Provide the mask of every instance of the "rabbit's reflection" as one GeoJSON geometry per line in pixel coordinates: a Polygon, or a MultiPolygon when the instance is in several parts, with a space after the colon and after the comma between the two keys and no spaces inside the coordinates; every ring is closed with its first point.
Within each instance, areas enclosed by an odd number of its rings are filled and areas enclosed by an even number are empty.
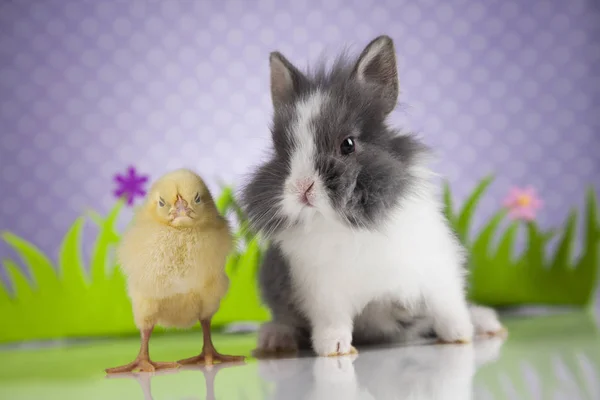
{"type": "Polygon", "coordinates": [[[373,350],[365,349],[357,356],[350,357],[283,360],[263,360],[259,366],[262,377],[275,383],[274,392],[266,398],[275,399],[335,399],[354,400],[363,399],[468,400],[472,398],[473,384],[473,377],[478,366],[496,359],[503,342],[502,338],[494,338],[468,345],[452,345],[401,347],[373,350]]]}

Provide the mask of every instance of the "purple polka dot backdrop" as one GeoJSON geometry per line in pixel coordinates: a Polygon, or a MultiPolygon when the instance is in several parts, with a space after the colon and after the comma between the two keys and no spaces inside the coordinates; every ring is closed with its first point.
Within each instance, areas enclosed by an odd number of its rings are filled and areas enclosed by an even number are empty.
{"type": "MultiPolygon", "coordinates": [[[[262,158],[269,144],[270,103],[268,80],[268,53],[278,49],[300,68],[324,54],[334,55],[345,46],[356,52],[377,35],[385,33],[394,39],[398,53],[402,106],[391,115],[392,123],[417,132],[438,152],[437,170],[450,180],[457,201],[462,200],[482,176],[493,172],[497,176],[476,217],[479,222],[496,210],[512,185],[535,187],[545,203],[537,218],[544,227],[562,224],[570,207],[582,205],[586,186],[600,183],[600,2],[594,0],[494,1],[459,0],[387,1],[296,0],[290,1],[260,0],[132,0],[128,1],[6,0],[0,1],[0,147],[1,227],[29,240],[56,259],[61,239],[75,218],[89,208],[104,214],[115,204],[113,174],[125,172],[130,164],[153,179],[171,169],[186,166],[198,170],[216,193],[221,182],[238,186],[248,171],[262,158]]],[[[7,246],[1,245],[0,256],[12,256],[7,246]]]]}

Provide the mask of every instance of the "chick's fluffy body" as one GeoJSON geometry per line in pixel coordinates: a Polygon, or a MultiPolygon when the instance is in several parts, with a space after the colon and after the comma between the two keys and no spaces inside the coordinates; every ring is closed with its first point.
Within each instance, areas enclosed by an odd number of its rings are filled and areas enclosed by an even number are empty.
{"type": "Polygon", "coordinates": [[[196,180],[190,171],[184,170],[166,176],[157,182],[150,191],[146,204],[139,210],[123,237],[117,254],[122,268],[127,277],[128,292],[132,302],[135,322],[139,329],[148,328],[157,324],[167,327],[188,328],[200,320],[211,317],[218,309],[220,301],[228,289],[229,281],[225,271],[226,258],[232,248],[233,242],[228,223],[217,211],[211,196],[198,176],[196,180]],[[201,205],[195,205],[193,222],[188,226],[173,226],[164,216],[157,212],[159,199],[164,199],[166,208],[173,204],[177,195],[193,200],[195,193],[201,193],[201,205]]]}

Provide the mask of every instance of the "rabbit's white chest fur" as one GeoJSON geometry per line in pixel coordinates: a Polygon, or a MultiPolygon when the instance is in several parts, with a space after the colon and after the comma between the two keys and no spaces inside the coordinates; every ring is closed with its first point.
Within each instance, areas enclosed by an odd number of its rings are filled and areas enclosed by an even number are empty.
{"type": "Polygon", "coordinates": [[[380,231],[359,231],[317,216],[308,229],[300,225],[281,234],[281,248],[289,258],[294,283],[303,302],[319,302],[318,308],[339,303],[350,307],[356,316],[368,302],[376,299],[391,298],[409,306],[417,303],[425,292],[432,290],[442,290],[446,286],[462,286],[462,251],[452,236],[434,202],[416,198],[404,203],[395,211],[386,228],[380,231]]]}
{"type": "Polygon", "coordinates": [[[282,250],[289,260],[294,290],[298,303],[314,327],[313,342],[316,351],[326,354],[331,351],[332,341],[338,346],[350,346],[351,338],[339,339],[351,331],[354,320],[369,303],[378,301],[399,303],[408,308],[420,306],[433,311],[436,326],[441,336],[457,340],[470,338],[472,331],[463,292],[464,281],[462,268],[463,258],[462,249],[446,224],[438,205],[432,196],[425,196],[421,193],[419,197],[406,199],[391,215],[388,224],[379,231],[359,231],[316,215],[308,226],[300,225],[285,231],[277,238],[282,250]]]}

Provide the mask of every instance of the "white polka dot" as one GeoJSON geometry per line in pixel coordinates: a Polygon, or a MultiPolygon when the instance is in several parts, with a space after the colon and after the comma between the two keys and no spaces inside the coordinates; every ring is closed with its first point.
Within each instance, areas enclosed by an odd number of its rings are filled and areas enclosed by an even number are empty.
{"type": "Polygon", "coordinates": [[[281,29],[285,29],[286,30],[293,26],[293,22],[291,17],[289,13],[285,12],[278,12],[274,17],[274,22],[275,26],[281,29]]]}
{"type": "Polygon", "coordinates": [[[456,120],[455,122],[457,127],[463,134],[464,135],[471,135],[474,127],[475,125],[474,120],[471,116],[467,115],[460,115],[456,120]]]}
{"type": "Polygon", "coordinates": [[[115,117],[117,127],[124,132],[128,132],[129,131],[133,128],[135,124],[134,121],[134,117],[129,113],[123,112],[118,114],[117,113],[116,119],[115,117]]]}
{"type": "Polygon", "coordinates": [[[73,116],[78,117],[85,113],[86,112],[86,108],[82,102],[81,99],[75,97],[68,100],[67,100],[66,104],[66,108],[68,113],[73,116]]]}
{"type": "Polygon", "coordinates": [[[243,63],[239,61],[232,61],[228,66],[228,71],[231,76],[236,77],[244,77],[247,73],[246,69],[243,63]]]}
{"type": "Polygon", "coordinates": [[[590,158],[583,156],[579,156],[577,159],[576,163],[576,167],[579,173],[584,174],[592,174],[594,171],[594,163],[590,158]]]}
{"type": "Polygon", "coordinates": [[[417,69],[411,69],[406,72],[405,77],[403,80],[412,86],[413,86],[417,87],[421,85],[423,81],[423,77],[421,72],[417,69]]]}
{"type": "Polygon", "coordinates": [[[433,21],[426,21],[422,24],[421,29],[421,31],[424,37],[428,38],[432,38],[436,36],[438,33],[438,28],[435,22],[433,21]]]}
{"type": "Polygon", "coordinates": [[[535,113],[528,113],[524,118],[523,122],[525,126],[529,129],[536,129],[540,126],[541,122],[541,117],[539,114],[535,113]]]}
{"type": "Polygon", "coordinates": [[[179,90],[182,95],[191,96],[189,97],[194,96],[194,98],[197,94],[201,90],[197,79],[190,78],[186,78],[181,81],[179,85],[179,90]]]}
{"type": "Polygon", "coordinates": [[[27,69],[29,69],[35,67],[37,63],[31,53],[25,53],[21,52],[21,53],[16,54],[13,61],[14,65],[20,68],[27,69]]]}
{"type": "Polygon", "coordinates": [[[318,27],[320,28],[323,24],[323,16],[320,11],[316,10],[313,10],[308,14],[306,22],[308,26],[313,28],[318,27]]]}
{"type": "Polygon", "coordinates": [[[518,66],[514,65],[511,65],[507,66],[504,72],[505,75],[508,80],[517,81],[521,79],[522,79],[523,73],[521,69],[518,66]]]}
{"type": "MultiPolygon", "coordinates": [[[[539,140],[544,143],[548,145],[555,145],[559,140],[559,135],[557,131],[553,129],[546,129],[545,131],[541,132],[540,133],[539,140]]],[[[536,126],[539,125],[539,115],[538,117],[537,115],[538,123],[536,126]]],[[[526,122],[527,124],[527,119],[526,122]]]]}
{"type": "Polygon", "coordinates": [[[131,34],[132,30],[132,25],[130,20],[120,17],[113,22],[113,31],[119,35],[122,36],[127,36],[131,34]]]}
{"type": "Polygon", "coordinates": [[[471,99],[473,94],[473,90],[472,87],[465,83],[466,84],[460,84],[460,85],[456,87],[455,92],[456,99],[462,101],[467,101],[471,99]]]}
{"type": "Polygon", "coordinates": [[[488,100],[484,98],[481,98],[473,104],[473,112],[482,116],[487,116],[490,112],[491,110],[491,106],[488,100]]]}
{"type": "Polygon", "coordinates": [[[356,16],[354,12],[350,9],[349,8],[345,8],[341,10],[338,16],[340,22],[345,25],[352,25],[356,20],[356,16]]]}
{"type": "Polygon", "coordinates": [[[197,111],[196,110],[186,109],[188,110],[184,110],[181,114],[180,120],[181,126],[185,129],[190,129],[195,127],[199,121],[199,116],[197,111]]]}
{"type": "Polygon", "coordinates": [[[436,54],[432,53],[428,53],[424,55],[423,60],[423,66],[430,69],[437,69],[437,68],[439,64],[439,59],[436,54]]]}
{"type": "Polygon", "coordinates": [[[243,43],[244,41],[244,34],[242,30],[235,28],[237,29],[232,29],[228,31],[227,38],[227,42],[231,45],[239,45],[243,43]]]}
{"type": "Polygon", "coordinates": [[[246,13],[242,16],[241,23],[242,27],[246,29],[247,30],[253,30],[259,27],[261,23],[259,17],[251,12],[247,13],[246,13]]]}
{"type": "Polygon", "coordinates": [[[38,117],[44,118],[49,116],[52,112],[52,108],[50,105],[50,103],[40,98],[41,99],[39,99],[33,103],[32,108],[33,113],[38,117]]]}
{"type": "Polygon", "coordinates": [[[579,91],[581,92],[574,93],[571,99],[570,100],[571,105],[575,111],[585,111],[590,108],[590,100],[587,94],[583,92],[579,91]]]}
{"type": "Polygon", "coordinates": [[[570,127],[575,121],[575,114],[570,110],[564,108],[560,108],[562,109],[559,109],[556,115],[556,120],[561,126],[566,127],[570,127]]]}
{"type": "Polygon", "coordinates": [[[19,178],[19,170],[16,166],[12,165],[3,165],[2,170],[1,168],[3,180],[7,182],[7,183],[11,183],[15,182],[20,179],[19,178]]]}
{"type": "Polygon", "coordinates": [[[471,63],[472,58],[470,54],[468,52],[464,51],[457,51],[454,55],[454,61],[458,67],[464,68],[469,66],[471,63]]]}
{"type": "Polygon", "coordinates": [[[493,142],[494,137],[493,136],[488,130],[484,129],[483,129],[476,132],[472,135],[473,139],[473,141],[482,147],[486,147],[490,146],[493,142]]]}
{"type": "Polygon", "coordinates": [[[228,54],[227,50],[223,47],[218,46],[212,51],[210,55],[210,59],[214,62],[219,64],[224,63],[228,60],[228,54]]]}
{"type": "Polygon", "coordinates": [[[80,22],[80,26],[83,33],[89,36],[93,36],[97,34],[99,26],[98,22],[96,19],[88,17],[89,18],[85,18],[80,22]]]}
{"type": "Polygon", "coordinates": [[[259,34],[260,41],[264,44],[270,45],[274,42],[275,38],[275,34],[273,30],[267,27],[266,27],[262,29],[261,30],[259,34]]]}
{"type": "Polygon", "coordinates": [[[230,97],[230,103],[234,110],[242,110],[246,105],[246,98],[243,94],[239,93],[233,93],[230,97]]]}
{"type": "Polygon", "coordinates": [[[447,99],[446,99],[440,104],[440,109],[444,114],[452,116],[455,116],[458,111],[458,107],[456,103],[454,101],[447,99]]]}
{"type": "Polygon", "coordinates": [[[514,114],[517,113],[521,112],[523,110],[524,104],[522,99],[518,97],[509,97],[506,101],[505,105],[508,111],[514,114]]]}
{"type": "Polygon", "coordinates": [[[539,100],[539,104],[541,109],[546,112],[550,111],[555,111],[558,107],[558,103],[556,98],[552,96],[548,95],[544,96],[542,96],[539,100]]]}
{"type": "Polygon", "coordinates": [[[498,131],[502,131],[506,129],[508,125],[508,120],[505,115],[501,114],[494,114],[490,116],[489,120],[489,124],[490,126],[498,131]]]}
{"type": "Polygon", "coordinates": [[[511,153],[508,147],[503,144],[497,144],[491,148],[490,149],[491,154],[500,162],[504,162],[509,160],[511,157],[511,153]]]}
{"type": "Polygon", "coordinates": [[[212,97],[208,94],[201,93],[198,97],[197,104],[200,110],[208,110],[212,107],[213,103],[213,101],[212,97]]]}
{"type": "Polygon", "coordinates": [[[506,93],[507,90],[505,85],[504,82],[498,81],[494,81],[490,83],[490,89],[489,93],[492,98],[498,98],[503,97],[506,93]]]}
{"type": "Polygon", "coordinates": [[[473,3],[467,8],[466,13],[466,17],[467,17],[472,21],[478,21],[482,19],[485,14],[485,8],[483,4],[479,3],[473,3]]]}
{"type": "Polygon", "coordinates": [[[438,49],[441,54],[451,53],[453,52],[455,48],[455,43],[454,41],[451,37],[445,36],[440,38],[440,39],[436,41],[436,45],[438,49]]]}
{"type": "Polygon", "coordinates": [[[501,41],[505,48],[511,51],[513,51],[517,49],[522,45],[522,41],[521,39],[516,33],[512,32],[506,32],[501,39],[501,41]]]}
{"type": "Polygon", "coordinates": [[[212,15],[210,19],[209,25],[215,30],[217,31],[221,31],[221,32],[227,29],[228,24],[226,19],[225,16],[221,15],[212,15]]]}
{"type": "Polygon", "coordinates": [[[541,160],[543,155],[543,151],[541,146],[535,143],[532,143],[528,145],[527,149],[527,153],[528,159],[534,162],[540,161],[541,160]]]}
{"type": "Polygon", "coordinates": [[[454,12],[452,8],[449,4],[445,3],[441,4],[439,4],[435,9],[435,13],[438,19],[442,22],[448,22],[453,19],[454,13],[454,12]]]}
{"type": "Polygon", "coordinates": [[[258,0],[258,7],[260,10],[267,11],[271,11],[275,8],[276,0],[258,0]]]}
{"type": "Polygon", "coordinates": [[[466,35],[469,31],[469,26],[467,22],[459,19],[458,19],[453,23],[452,28],[452,32],[453,30],[454,34],[460,37],[466,35]]]}
{"type": "Polygon", "coordinates": [[[166,122],[166,119],[164,114],[160,112],[153,112],[155,113],[151,113],[148,117],[148,121],[151,127],[160,130],[163,128],[166,122]]]}
{"type": "Polygon", "coordinates": [[[437,77],[439,82],[444,85],[448,85],[454,83],[456,79],[456,75],[454,70],[449,68],[444,68],[439,71],[438,77],[437,77]]]}
{"type": "Polygon", "coordinates": [[[218,78],[213,81],[212,86],[213,91],[217,93],[222,94],[227,93],[229,89],[229,85],[228,80],[227,80],[223,78],[218,78]]]}
{"type": "Polygon", "coordinates": [[[538,94],[538,87],[536,82],[529,80],[531,81],[525,81],[522,85],[523,94],[529,97],[536,97],[538,94]]]}
{"type": "Polygon", "coordinates": [[[402,13],[404,17],[407,22],[412,24],[419,23],[422,21],[422,14],[420,9],[417,5],[413,3],[409,3],[403,8],[403,12],[402,13]]]}
{"type": "Polygon", "coordinates": [[[85,129],[90,132],[96,132],[101,128],[103,119],[99,114],[95,113],[88,113],[82,117],[82,124],[85,129]]]}
{"type": "Polygon", "coordinates": [[[422,48],[422,43],[418,40],[414,38],[410,37],[412,38],[408,38],[404,44],[404,48],[407,55],[408,54],[414,55],[420,53],[422,48]]]}

